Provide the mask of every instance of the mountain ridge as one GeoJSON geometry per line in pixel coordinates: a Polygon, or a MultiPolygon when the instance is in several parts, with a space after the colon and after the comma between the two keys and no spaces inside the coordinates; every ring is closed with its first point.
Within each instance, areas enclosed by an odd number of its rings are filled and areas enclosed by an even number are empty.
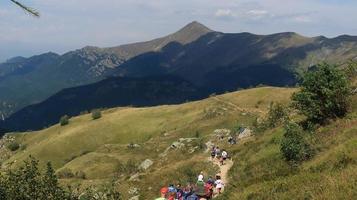
{"type": "Polygon", "coordinates": [[[21,59],[14,63],[0,63],[0,114],[8,117],[12,114],[29,105],[41,102],[63,89],[94,83],[113,76],[130,77],[141,77],[155,75],[171,74],[182,78],[200,87],[205,87],[213,92],[232,91],[238,88],[244,88],[260,84],[267,84],[276,86],[292,85],[297,81],[292,77],[310,67],[324,61],[341,64],[340,63],[357,56],[357,38],[348,36],[342,36],[338,39],[310,38],[291,32],[280,33],[269,35],[257,35],[249,33],[223,33],[214,31],[199,23],[194,21],[172,34],[153,40],[114,47],[104,48],[89,46],[62,54],[47,53],[25,59],[21,59]],[[281,76],[277,77],[283,81],[276,81],[273,76],[275,72],[281,76]],[[42,60],[38,58],[46,58],[42,60]]]}

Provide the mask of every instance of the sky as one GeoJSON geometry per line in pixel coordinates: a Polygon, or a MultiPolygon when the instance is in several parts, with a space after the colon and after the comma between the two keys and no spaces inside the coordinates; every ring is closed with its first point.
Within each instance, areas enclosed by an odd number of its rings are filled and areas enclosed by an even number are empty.
{"type": "Polygon", "coordinates": [[[214,30],[224,32],[249,32],[259,34],[267,34],[279,32],[295,32],[307,36],[314,36],[323,35],[329,37],[335,37],[342,34],[357,35],[357,0],[18,0],[23,3],[40,11],[41,17],[35,18],[27,14],[8,0],[1,0],[0,5],[0,62],[15,56],[29,56],[51,51],[61,54],[68,51],[78,49],[88,45],[92,46],[107,47],[152,39],[172,33],[192,21],[198,21],[214,30]]]}

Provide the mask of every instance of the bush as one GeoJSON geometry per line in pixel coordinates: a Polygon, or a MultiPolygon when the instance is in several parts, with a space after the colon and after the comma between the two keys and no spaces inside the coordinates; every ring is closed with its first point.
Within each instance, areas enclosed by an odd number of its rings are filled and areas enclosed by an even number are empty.
{"type": "Polygon", "coordinates": [[[318,66],[316,70],[308,72],[304,75],[300,91],[294,94],[292,98],[294,107],[307,117],[307,121],[317,124],[325,124],[329,120],[345,116],[348,110],[350,101],[350,96],[351,94],[348,80],[345,73],[337,69],[337,67],[326,64],[323,64],[318,66]]]}
{"type": "Polygon", "coordinates": [[[57,172],[57,176],[61,179],[65,179],[70,178],[76,177],[75,176],[71,169],[67,168],[65,168],[57,172]]]}
{"type": "Polygon", "coordinates": [[[63,126],[70,124],[69,123],[69,116],[65,115],[61,117],[60,120],[60,125],[63,126]]]}
{"type": "Polygon", "coordinates": [[[100,191],[95,188],[86,188],[82,189],[78,188],[71,189],[70,187],[63,189],[58,182],[58,179],[50,163],[48,163],[45,171],[41,173],[38,166],[38,161],[31,157],[21,166],[13,170],[11,169],[0,174],[0,200],[10,199],[27,200],[31,200],[35,199],[42,200],[67,200],[90,199],[106,200],[110,199],[120,200],[121,198],[120,193],[116,190],[117,186],[113,184],[106,186],[104,190],[100,191]]]}
{"type": "Polygon", "coordinates": [[[75,173],[75,177],[81,179],[86,179],[86,174],[82,171],[78,171],[75,173]]]}
{"type": "Polygon", "coordinates": [[[279,103],[276,103],[272,102],[269,109],[267,121],[266,122],[268,127],[272,128],[277,127],[277,126],[282,124],[284,121],[288,120],[289,115],[288,108],[286,108],[283,104],[279,103]]]}
{"type": "Polygon", "coordinates": [[[11,151],[17,151],[20,147],[19,143],[15,142],[17,141],[12,141],[14,142],[10,142],[9,145],[8,143],[6,147],[11,151]]]}
{"type": "Polygon", "coordinates": [[[94,109],[96,110],[92,110],[91,115],[92,113],[92,119],[94,120],[98,119],[102,117],[101,111],[98,109],[94,109]]]}
{"type": "Polygon", "coordinates": [[[312,155],[312,150],[309,145],[306,141],[303,136],[304,133],[302,129],[298,124],[291,122],[289,122],[285,127],[285,132],[283,137],[281,143],[280,149],[286,161],[298,162],[303,161],[309,159],[312,155]]]}

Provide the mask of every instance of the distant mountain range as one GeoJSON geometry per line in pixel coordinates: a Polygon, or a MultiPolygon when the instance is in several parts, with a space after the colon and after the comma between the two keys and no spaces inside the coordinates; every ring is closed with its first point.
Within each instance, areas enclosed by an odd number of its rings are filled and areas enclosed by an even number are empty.
{"type": "MultiPolygon", "coordinates": [[[[135,104],[136,99],[126,99],[121,95],[116,95],[115,89],[107,86],[109,82],[115,80],[122,84],[133,81],[137,83],[147,81],[146,77],[165,77],[175,84],[174,88],[180,88],[181,82],[186,82],[198,95],[187,94],[175,101],[169,97],[160,96],[160,101],[154,102],[153,98],[137,106],[154,105],[162,103],[174,103],[206,96],[210,93],[220,93],[262,84],[277,86],[294,85],[296,81],[296,75],[323,61],[339,64],[357,57],[357,37],[345,35],[330,39],[322,36],[309,38],[291,32],[268,35],[256,35],[248,33],[229,34],[213,31],[198,22],[193,22],[173,34],[147,42],[137,43],[108,48],[88,47],[61,55],[48,53],[28,58],[17,57],[0,64],[0,117],[7,118],[5,125],[17,129],[37,129],[54,123],[65,110],[69,114],[76,114],[82,109],[89,110],[96,107],[122,106],[135,104]],[[107,97],[99,104],[83,103],[87,106],[80,107],[78,102],[84,102],[87,97],[96,98],[92,101],[97,103],[100,98],[93,88],[102,90],[101,95],[107,97]],[[74,97],[70,100],[77,103],[71,104],[62,99],[68,95],[74,97]],[[59,109],[52,110],[50,118],[44,110],[50,110],[58,105],[59,109]],[[72,87],[77,87],[73,89],[60,90],[72,87]],[[112,76],[125,78],[111,78],[112,76]],[[37,119],[32,121],[27,118],[37,119]],[[102,81],[108,78],[108,82],[102,81]],[[82,86],[94,83],[94,85],[82,86]],[[108,98],[113,95],[113,99],[108,98]]],[[[144,87],[124,89],[125,85],[120,85],[124,91],[130,94],[130,90],[143,92],[152,91],[144,87]]],[[[159,92],[167,85],[160,85],[160,80],[156,79],[155,86],[159,92]]]]}

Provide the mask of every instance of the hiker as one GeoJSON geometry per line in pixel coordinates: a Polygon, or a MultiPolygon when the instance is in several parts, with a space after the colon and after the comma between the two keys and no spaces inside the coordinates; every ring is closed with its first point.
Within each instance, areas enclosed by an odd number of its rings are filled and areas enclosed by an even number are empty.
{"type": "Polygon", "coordinates": [[[232,145],[236,144],[236,142],[235,138],[231,135],[230,137],[229,135],[228,142],[231,146],[232,145]]]}
{"type": "Polygon", "coordinates": [[[218,175],[217,174],[215,184],[216,188],[216,192],[217,194],[221,194],[222,189],[224,185],[223,180],[222,182],[221,177],[222,176],[218,175]]]}
{"type": "Polygon", "coordinates": [[[211,154],[211,159],[213,160],[215,158],[216,154],[216,149],[214,149],[216,148],[212,149],[211,154]]]}
{"type": "Polygon", "coordinates": [[[187,197],[186,200],[199,200],[199,198],[193,191],[192,194],[187,197]]]}
{"type": "Polygon", "coordinates": [[[161,197],[160,197],[154,200],[167,200],[168,194],[168,188],[167,187],[163,187],[160,191],[161,197]]]}
{"type": "Polygon", "coordinates": [[[198,182],[204,182],[204,176],[202,171],[201,171],[198,177],[197,183],[198,182]]]}
{"type": "Polygon", "coordinates": [[[202,181],[197,181],[195,191],[196,195],[201,198],[204,198],[206,194],[205,185],[206,184],[202,181]]]}
{"type": "Polygon", "coordinates": [[[224,149],[222,152],[221,163],[221,165],[224,165],[224,161],[227,159],[228,155],[228,154],[224,149]]]}
{"type": "Polygon", "coordinates": [[[206,182],[205,187],[205,191],[206,193],[205,198],[208,199],[212,199],[213,195],[214,182],[213,179],[209,178],[210,179],[206,182]]]}
{"type": "Polygon", "coordinates": [[[188,185],[183,189],[183,200],[187,200],[187,199],[191,194],[192,196],[192,186],[190,184],[186,184],[188,185]]]}
{"type": "Polygon", "coordinates": [[[216,147],[216,158],[219,160],[221,156],[221,152],[219,148],[220,147],[216,147]]]}
{"type": "Polygon", "coordinates": [[[176,194],[177,190],[174,186],[173,184],[170,184],[168,188],[168,200],[175,200],[176,198],[176,194]]]}
{"type": "Polygon", "coordinates": [[[179,200],[183,200],[184,194],[183,195],[183,190],[180,188],[182,188],[180,182],[178,185],[177,183],[176,190],[176,199],[179,200]]]}

